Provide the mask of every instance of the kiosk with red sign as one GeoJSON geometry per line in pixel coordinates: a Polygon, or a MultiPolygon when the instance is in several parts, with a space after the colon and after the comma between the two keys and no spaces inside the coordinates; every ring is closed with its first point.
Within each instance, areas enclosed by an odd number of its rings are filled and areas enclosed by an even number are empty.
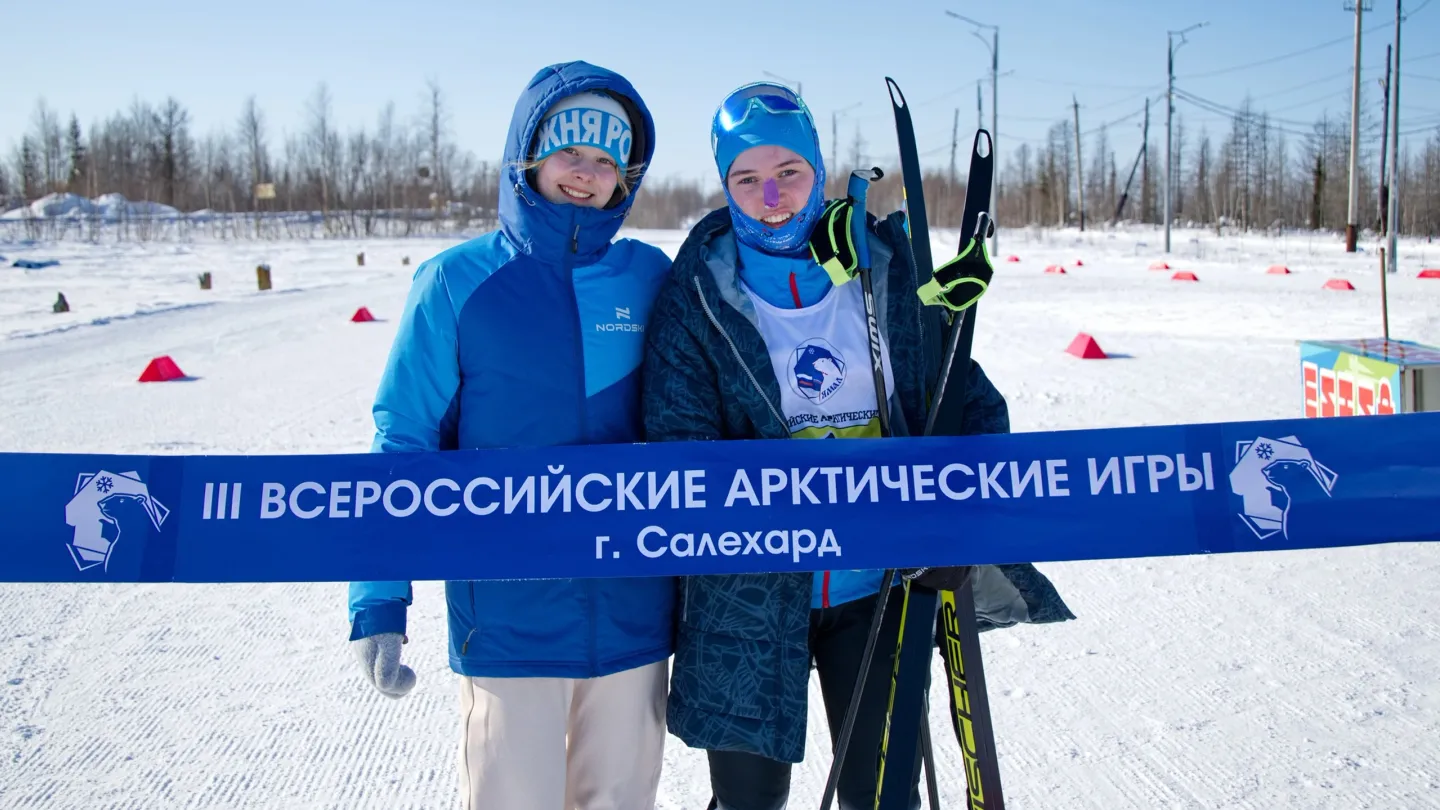
{"type": "Polygon", "coordinates": [[[1300,342],[1304,417],[1318,417],[1387,414],[1440,411],[1440,349],[1408,341],[1376,338],[1369,339],[1326,341],[1304,341],[1300,342]]]}

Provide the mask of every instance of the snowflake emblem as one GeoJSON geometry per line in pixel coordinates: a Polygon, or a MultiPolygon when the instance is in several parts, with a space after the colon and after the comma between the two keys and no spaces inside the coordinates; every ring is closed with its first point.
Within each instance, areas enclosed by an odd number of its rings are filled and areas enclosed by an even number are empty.
{"type": "Polygon", "coordinates": [[[1264,460],[1268,460],[1274,456],[1274,449],[1272,445],[1267,443],[1261,443],[1256,446],[1255,450],[1257,457],[1264,460]]]}
{"type": "Polygon", "coordinates": [[[113,489],[114,485],[113,479],[107,476],[101,477],[96,481],[96,488],[103,493],[107,493],[113,489]]]}

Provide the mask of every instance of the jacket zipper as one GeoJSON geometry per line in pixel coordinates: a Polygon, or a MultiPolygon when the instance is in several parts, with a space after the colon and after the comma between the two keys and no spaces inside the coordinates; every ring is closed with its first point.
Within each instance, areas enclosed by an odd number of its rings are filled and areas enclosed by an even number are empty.
{"type": "MultiPolygon", "coordinates": [[[[575,277],[574,257],[578,255],[578,236],[581,225],[577,222],[572,229],[569,250],[566,254],[562,269],[571,288],[571,298],[577,334],[576,350],[579,360],[577,366],[579,373],[579,400],[578,419],[581,440],[585,440],[588,429],[586,414],[585,385],[584,323],[582,323],[575,277]]],[[[582,585],[584,598],[587,603],[581,613],[588,617],[588,659],[591,675],[598,671],[598,648],[596,619],[598,594],[594,580],[586,579],[582,585]]]]}
{"type": "Polygon", "coordinates": [[[707,317],[724,339],[754,387],[765,402],[771,413],[788,436],[788,426],[739,352],[737,346],[715,316],[704,296],[699,277],[692,276],[699,301],[707,317]]]}

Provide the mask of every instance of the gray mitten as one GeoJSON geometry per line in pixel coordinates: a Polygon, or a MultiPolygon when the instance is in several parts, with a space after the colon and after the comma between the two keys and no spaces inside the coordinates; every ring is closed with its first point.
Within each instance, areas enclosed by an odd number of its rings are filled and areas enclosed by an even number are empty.
{"type": "Polygon", "coordinates": [[[379,691],[388,697],[399,698],[409,693],[415,686],[417,679],[412,669],[400,663],[402,644],[409,640],[402,634],[390,632],[359,639],[352,642],[352,648],[360,661],[367,680],[379,691]]]}

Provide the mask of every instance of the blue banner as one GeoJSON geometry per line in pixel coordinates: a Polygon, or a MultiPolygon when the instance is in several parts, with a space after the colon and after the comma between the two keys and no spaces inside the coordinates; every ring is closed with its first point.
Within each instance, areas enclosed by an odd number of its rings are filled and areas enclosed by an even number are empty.
{"type": "Polygon", "coordinates": [[[558,447],[433,453],[296,456],[142,456],[0,453],[0,506],[8,519],[0,541],[0,582],[242,582],[614,577],[954,565],[1161,556],[1440,540],[1440,414],[1406,415],[1013,434],[850,441],[746,441],[558,447]]]}

